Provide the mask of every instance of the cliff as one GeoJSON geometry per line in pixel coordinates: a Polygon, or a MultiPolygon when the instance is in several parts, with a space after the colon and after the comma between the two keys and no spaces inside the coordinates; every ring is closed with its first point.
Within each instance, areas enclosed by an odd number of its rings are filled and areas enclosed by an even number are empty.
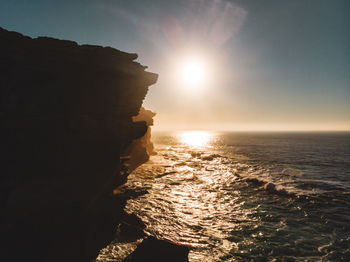
{"type": "Polygon", "coordinates": [[[132,121],[137,116],[149,86],[156,82],[158,75],[145,71],[145,67],[134,61],[138,55],[121,52],[113,48],[88,45],[79,45],[75,42],[43,37],[33,39],[14,32],[9,32],[0,28],[0,133],[1,145],[0,149],[1,169],[1,247],[0,254],[3,261],[90,261],[96,257],[99,250],[107,245],[114,237],[117,223],[124,217],[123,208],[124,200],[113,194],[114,189],[125,182],[126,175],[122,170],[120,158],[123,152],[131,145],[133,140],[143,137],[149,128],[145,121],[132,121]]]}

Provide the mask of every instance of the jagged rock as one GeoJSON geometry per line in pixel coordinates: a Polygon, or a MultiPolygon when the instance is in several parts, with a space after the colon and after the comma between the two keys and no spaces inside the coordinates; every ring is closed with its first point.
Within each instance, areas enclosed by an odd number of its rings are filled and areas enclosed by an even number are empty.
{"type": "Polygon", "coordinates": [[[145,121],[147,124],[147,130],[144,136],[140,138],[133,141],[124,152],[124,156],[128,156],[128,160],[125,162],[128,166],[129,172],[133,170],[141,164],[149,160],[149,156],[156,154],[153,144],[151,141],[151,127],[153,124],[153,118],[156,114],[154,112],[145,109],[141,107],[139,114],[132,119],[136,122],[139,121],[145,121]]]}
{"type": "Polygon", "coordinates": [[[125,259],[125,262],[144,262],[148,261],[155,262],[165,262],[163,261],[172,262],[184,262],[188,261],[189,248],[184,246],[177,245],[168,241],[163,240],[159,240],[154,237],[148,237],[138,246],[134,252],[125,259]]]}
{"type": "Polygon", "coordinates": [[[144,71],[145,67],[133,61],[138,55],[125,53],[112,48],[88,45],[79,45],[75,42],[43,37],[33,39],[14,32],[8,32],[0,27],[0,120],[1,208],[1,241],[0,252],[2,261],[90,261],[96,257],[100,249],[104,247],[114,238],[117,225],[124,213],[123,208],[125,200],[112,193],[114,189],[125,182],[126,176],[121,174],[120,156],[134,139],[144,136],[148,129],[146,121],[134,122],[132,118],[137,115],[149,86],[156,82],[158,75],[144,71]]]}
{"type": "Polygon", "coordinates": [[[143,231],[145,227],[141,220],[139,220],[135,215],[130,217],[125,217],[122,219],[129,222],[123,222],[118,225],[117,234],[119,243],[120,242],[126,241],[126,242],[135,240],[136,239],[143,238],[145,235],[143,231]]]}

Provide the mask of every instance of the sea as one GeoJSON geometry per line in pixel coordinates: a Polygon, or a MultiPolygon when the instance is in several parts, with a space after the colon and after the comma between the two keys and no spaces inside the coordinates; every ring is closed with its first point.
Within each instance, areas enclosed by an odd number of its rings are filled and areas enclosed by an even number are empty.
{"type": "MultiPolygon", "coordinates": [[[[350,132],[318,132],[292,133],[284,132],[244,133],[193,131],[152,134],[157,154],[151,157],[150,161],[136,169],[128,178],[127,187],[131,190],[142,193],[128,200],[125,208],[126,212],[138,216],[146,226],[145,232],[152,236],[190,247],[189,262],[236,261],[350,261],[350,132]]],[[[100,253],[98,261],[120,261],[134,249],[141,240],[131,241],[127,243],[116,240],[100,253]]]]}

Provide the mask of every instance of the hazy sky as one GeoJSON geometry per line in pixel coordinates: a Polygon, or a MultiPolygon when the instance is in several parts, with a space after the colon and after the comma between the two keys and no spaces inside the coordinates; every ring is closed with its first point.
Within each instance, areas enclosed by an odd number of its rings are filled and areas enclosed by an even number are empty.
{"type": "Polygon", "coordinates": [[[0,27],[32,36],[49,36],[76,41],[81,44],[87,43],[114,47],[121,50],[139,54],[139,62],[150,67],[149,71],[161,74],[158,83],[151,87],[144,104],[148,108],[157,112],[156,129],[210,129],[233,130],[350,130],[350,0],[257,0],[253,1],[195,0],[186,1],[144,0],[123,1],[111,0],[76,0],[72,1],[0,0],[0,27]],[[192,89],[180,81],[177,66],[182,63],[184,57],[193,55],[200,58],[206,66],[205,77],[207,81],[203,87],[192,89]]]}

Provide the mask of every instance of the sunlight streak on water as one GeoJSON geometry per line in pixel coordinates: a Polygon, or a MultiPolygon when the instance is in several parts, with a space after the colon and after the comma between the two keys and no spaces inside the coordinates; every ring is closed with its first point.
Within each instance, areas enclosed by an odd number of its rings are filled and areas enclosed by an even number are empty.
{"type": "Polygon", "coordinates": [[[180,142],[194,148],[198,147],[202,147],[206,146],[211,142],[213,138],[213,134],[209,132],[203,131],[187,131],[189,132],[184,132],[178,135],[180,142]]]}

